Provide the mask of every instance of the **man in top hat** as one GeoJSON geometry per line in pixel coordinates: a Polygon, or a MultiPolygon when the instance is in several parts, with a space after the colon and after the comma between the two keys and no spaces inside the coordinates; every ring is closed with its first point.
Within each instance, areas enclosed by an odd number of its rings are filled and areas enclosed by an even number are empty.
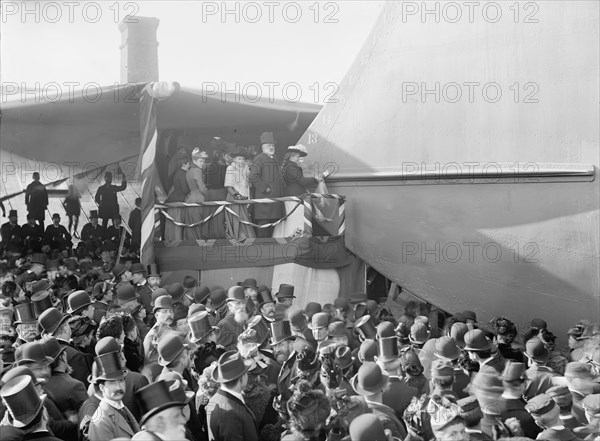
{"type": "Polygon", "coordinates": [[[293,351],[293,347],[292,345],[295,338],[291,331],[290,322],[288,321],[278,321],[270,323],[270,330],[271,338],[269,341],[273,354],[274,360],[281,365],[287,361],[293,351]]]}
{"type": "Polygon", "coordinates": [[[166,381],[162,380],[149,385],[137,392],[137,396],[143,410],[143,415],[139,423],[145,428],[132,437],[132,441],[156,441],[157,439],[174,440],[182,440],[187,439],[185,425],[190,415],[187,410],[187,406],[193,397],[183,391],[175,386],[173,381],[166,381]]]}
{"type": "Polygon", "coordinates": [[[190,332],[188,337],[189,341],[197,345],[200,345],[207,342],[217,342],[217,332],[219,328],[213,326],[210,320],[210,314],[206,311],[200,311],[189,316],[187,320],[190,332]]]}
{"type": "Polygon", "coordinates": [[[277,303],[275,307],[275,319],[279,321],[280,320],[285,320],[287,311],[293,304],[293,299],[295,299],[294,292],[294,286],[287,284],[280,284],[279,291],[275,296],[277,300],[277,303]]]}
{"type": "Polygon", "coordinates": [[[266,330],[263,335],[258,335],[259,341],[264,341],[264,339],[269,332],[269,324],[275,321],[275,301],[268,287],[262,287],[261,288],[257,295],[256,300],[256,304],[258,307],[258,311],[265,325],[266,330]]]}
{"type": "Polygon", "coordinates": [[[543,430],[537,437],[537,439],[550,441],[567,440],[578,440],[579,438],[569,429],[564,426],[560,419],[560,411],[558,407],[551,397],[546,394],[540,394],[530,399],[525,407],[527,411],[531,414],[535,421],[543,430]]]}
{"type": "Polygon", "coordinates": [[[258,304],[257,299],[259,286],[258,285],[256,279],[251,278],[247,278],[240,284],[244,289],[244,293],[247,300],[253,301],[258,309],[258,304]]]}
{"type": "Polygon", "coordinates": [[[91,372],[91,368],[89,367],[84,355],[71,344],[71,328],[68,322],[69,315],[60,313],[57,308],[49,308],[38,317],[38,322],[39,326],[42,330],[42,338],[55,337],[61,346],[65,348],[68,364],[72,369],[71,376],[85,384],[87,388],[88,377],[91,372]]]}
{"type": "Polygon", "coordinates": [[[133,415],[122,402],[125,395],[125,372],[122,367],[120,356],[117,352],[111,352],[95,357],[98,367],[98,374],[96,381],[103,397],[98,408],[90,421],[89,430],[89,441],[103,441],[121,437],[130,438],[141,429],[133,415]]]}
{"type": "Polygon", "coordinates": [[[397,417],[401,420],[404,412],[410,403],[413,397],[417,396],[417,389],[410,386],[403,379],[402,367],[398,350],[397,339],[394,335],[389,337],[382,337],[377,340],[378,348],[378,355],[374,357],[381,370],[389,376],[389,381],[387,387],[383,390],[382,403],[393,409],[397,417]]]}
{"type": "Polygon", "coordinates": [[[227,306],[229,311],[227,315],[216,325],[219,329],[217,344],[219,344],[227,350],[234,350],[237,345],[237,338],[244,330],[249,317],[246,307],[246,300],[243,287],[239,286],[234,286],[229,289],[227,295],[227,306]]]}
{"type": "Polygon", "coordinates": [[[44,237],[44,230],[43,226],[37,224],[33,215],[29,214],[27,216],[27,222],[21,226],[21,236],[23,239],[23,244],[26,250],[31,250],[31,252],[40,252],[42,244],[44,237]]]}
{"type": "Polygon", "coordinates": [[[106,182],[101,186],[98,189],[95,196],[95,201],[99,208],[99,217],[103,219],[102,227],[106,229],[109,219],[113,219],[119,212],[119,207],[117,199],[117,192],[124,191],[127,187],[127,182],[124,175],[120,186],[111,185],[113,177],[111,172],[106,172],[104,177],[106,182]]]}
{"type": "Polygon", "coordinates": [[[51,249],[56,249],[60,251],[70,250],[72,247],[72,239],[66,228],[60,224],[61,217],[57,212],[52,215],[52,224],[45,229],[44,238],[44,245],[51,249]]]}
{"type": "Polygon", "coordinates": [[[21,234],[21,226],[17,223],[18,217],[17,210],[9,210],[9,221],[5,223],[0,227],[1,247],[2,249],[6,249],[9,244],[11,244],[19,248],[22,247],[23,242],[23,238],[21,234]]]}
{"type": "MultiPolygon", "coordinates": [[[[257,424],[254,414],[246,404],[242,393],[248,382],[248,367],[237,351],[229,351],[222,354],[213,373],[213,380],[219,383],[220,387],[210,400],[206,407],[209,430],[209,439],[217,441],[230,441],[243,439],[249,441],[258,441],[257,424]]],[[[243,296],[243,287],[241,292],[243,296]]]]}
{"type": "Polygon", "coordinates": [[[6,405],[10,422],[10,426],[22,431],[22,437],[17,439],[27,440],[50,441],[62,441],[58,438],[54,437],[48,429],[49,417],[44,404],[46,399],[46,395],[39,396],[32,379],[29,375],[22,375],[11,379],[5,383],[0,392],[3,401],[6,405]]]}
{"type": "Polygon", "coordinates": [[[131,267],[130,271],[132,275],[132,283],[138,296],[140,297],[142,305],[146,308],[148,313],[150,312],[149,307],[152,295],[153,289],[149,286],[146,275],[146,269],[144,265],[140,263],[134,263],[131,267]]]}
{"type": "Polygon", "coordinates": [[[540,339],[535,337],[527,341],[526,346],[525,354],[528,360],[529,367],[525,373],[529,384],[525,392],[526,400],[535,396],[546,392],[546,390],[553,386],[553,379],[556,375],[546,364],[549,358],[549,352],[540,339]]]}
{"type": "MultiPolygon", "coordinates": [[[[261,135],[262,153],[256,156],[250,166],[249,181],[252,185],[252,198],[256,199],[267,198],[278,198],[284,196],[284,183],[281,171],[281,166],[279,162],[275,157],[275,144],[272,132],[266,132],[261,135]]],[[[253,204],[253,218],[258,225],[262,225],[274,222],[282,218],[285,214],[284,204],[281,202],[276,202],[265,204],[253,204]]],[[[256,234],[258,238],[271,237],[273,232],[273,227],[266,228],[256,228],[256,234]]]]}
{"type": "Polygon", "coordinates": [[[33,303],[23,303],[15,306],[15,320],[12,326],[15,326],[18,337],[17,341],[15,343],[15,347],[25,343],[34,341],[38,335],[37,322],[33,303]]]}
{"type": "Polygon", "coordinates": [[[402,439],[406,437],[406,430],[396,415],[393,409],[383,403],[383,393],[386,389],[389,381],[389,376],[383,372],[376,363],[368,362],[360,367],[357,374],[352,378],[351,383],[356,392],[364,398],[371,412],[380,419],[385,429],[389,429],[394,437],[402,439]]]}
{"type": "Polygon", "coordinates": [[[27,186],[25,194],[25,203],[27,207],[29,215],[33,216],[42,228],[44,228],[45,212],[48,205],[48,194],[44,185],[39,181],[40,177],[39,172],[33,172],[33,181],[27,186]]]}
{"type": "Polygon", "coordinates": [[[98,224],[98,213],[95,209],[90,212],[90,222],[84,225],[81,231],[81,241],[85,244],[86,250],[86,254],[96,254],[96,250],[101,247],[105,237],[106,232],[105,228],[98,224]]]}

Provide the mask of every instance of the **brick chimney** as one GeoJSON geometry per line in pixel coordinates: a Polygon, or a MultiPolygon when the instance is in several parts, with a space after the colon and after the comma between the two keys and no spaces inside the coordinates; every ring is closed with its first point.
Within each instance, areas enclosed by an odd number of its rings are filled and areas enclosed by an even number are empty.
{"type": "Polygon", "coordinates": [[[122,84],[136,82],[151,82],[158,81],[158,51],[157,30],[159,23],[159,19],[152,17],[141,17],[137,16],[129,20],[137,22],[120,22],[119,29],[121,33],[121,43],[120,47],[121,53],[120,81],[122,84]]]}

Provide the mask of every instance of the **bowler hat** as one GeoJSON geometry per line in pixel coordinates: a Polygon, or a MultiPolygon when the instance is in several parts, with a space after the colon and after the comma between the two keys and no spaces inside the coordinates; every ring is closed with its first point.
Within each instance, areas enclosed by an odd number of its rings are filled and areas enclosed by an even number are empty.
{"type": "Polygon", "coordinates": [[[12,418],[11,424],[16,428],[25,428],[34,421],[43,409],[44,402],[46,395],[39,396],[31,377],[27,375],[23,375],[14,378],[8,381],[2,388],[0,394],[12,418]]]}
{"type": "Polygon", "coordinates": [[[543,342],[538,338],[534,337],[526,342],[526,346],[525,355],[529,358],[537,362],[543,363],[547,361],[549,357],[549,353],[548,349],[544,346],[543,342]]]}
{"type": "Polygon", "coordinates": [[[429,339],[430,333],[428,329],[427,325],[422,322],[415,322],[411,327],[409,338],[410,342],[416,344],[423,344],[429,339]]]}
{"type": "Polygon", "coordinates": [[[347,312],[350,310],[350,306],[348,301],[349,300],[343,297],[339,297],[335,299],[333,304],[335,309],[340,309],[345,312],[347,312]]]}
{"type": "Polygon", "coordinates": [[[84,335],[88,335],[93,332],[97,329],[97,325],[93,322],[91,318],[84,316],[74,316],[69,319],[68,322],[71,328],[71,333],[72,337],[79,337],[84,335]]]}
{"type": "Polygon", "coordinates": [[[454,339],[446,337],[441,337],[436,340],[434,355],[439,358],[451,360],[456,360],[460,357],[461,353],[454,339]]]}
{"type": "Polygon", "coordinates": [[[33,305],[36,316],[38,316],[48,309],[53,307],[53,306],[49,291],[40,291],[31,296],[31,302],[33,305]]]}
{"type": "Polygon", "coordinates": [[[317,313],[312,316],[311,324],[307,326],[311,329],[320,329],[328,327],[329,323],[329,318],[328,314],[321,312],[317,313]]]}
{"type": "Polygon", "coordinates": [[[167,291],[173,300],[175,302],[179,301],[183,296],[185,292],[185,291],[183,287],[180,283],[176,282],[167,287],[167,291]]]}
{"type": "Polygon", "coordinates": [[[289,298],[296,298],[294,295],[294,286],[289,284],[280,284],[278,293],[274,296],[278,299],[289,298]]]}
{"type": "Polygon", "coordinates": [[[554,410],[557,406],[550,396],[544,393],[534,397],[529,400],[525,406],[525,409],[533,416],[542,416],[554,410]]]}
{"type": "Polygon", "coordinates": [[[239,286],[233,286],[228,289],[226,302],[234,301],[245,302],[246,302],[246,300],[243,287],[239,286]]]}
{"type": "Polygon", "coordinates": [[[257,293],[257,298],[259,309],[263,305],[267,303],[275,303],[275,299],[272,297],[271,292],[267,287],[265,287],[257,293]]]}
{"type": "Polygon", "coordinates": [[[56,362],[59,356],[66,350],[66,346],[61,345],[56,338],[52,337],[46,339],[43,343],[46,351],[46,355],[52,359],[52,362],[56,362]]]}
{"type": "Polygon", "coordinates": [[[375,362],[365,362],[359,369],[357,374],[351,379],[351,385],[358,394],[365,396],[371,396],[381,391],[387,385],[389,378],[388,374],[383,373],[380,367],[375,362]]]}
{"type": "Polygon", "coordinates": [[[194,315],[195,314],[204,311],[206,311],[206,306],[203,304],[194,303],[189,306],[187,315],[188,319],[194,315]]]}
{"type": "Polygon", "coordinates": [[[187,290],[190,290],[197,286],[198,284],[197,280],[193,277],[188,275],[186,275],[182,283],[183,287],[187,290]]]}
{"type": "Polygon", "coordinates": [[[113,276],[116,278],[120,276],[127,271],[125,265],[118,263],[120,264],[117,264],[113,267],[112,272],[113,276]]]}
{"type": "Polygon", "coordinates": [[[203,284],[199,284],[201,285],[193,287],[193,292],[194,302],[198,304],[203,304],[210,295],[210,290],[207,285],[203,284]]]}
{"type": "Polygon", "coordinates": [[[135,263],[131,265],[130,271],[132,274],[141,273],[146,274],[146,270],[145,266],[141,263],[135,263]]]}
{"type": "Polygon", "coordinates": [[[96,344],[94,348],[97,355],[103,355],[112,352],[121,352],[121,346],[114,337],[106,336],[99,340],[96,344]]]}
{"type": "Polygon", "coordinates": [[[71,316],[67,314],[63,314],[57,309],[53,307],[46,310],[39,315],[38,320],[38,325],[42,331],[42,335],[52,335],[58,330],[65,320],[66,320],[71,316]]]}
{"type": "Polygon", "coordinates": [[[375,340],[377,337],[377,331],[375,326],[371,319],[371,315],[365,315],[356,321],[354,325],[354,329],[355,329],[362,335],[364,339],[371,339],[375,340]]]}
{"type": "Polygon", "coordinates": [[[439,360],[433,360],[431,370],[432,368],[431,374],[432,378],[449,377],[454,377],[454,368],[450,362],[439,360]]]}
{"type": "Polygon", "coordinates": [[[367,413],[358,416],[352,420],[349,427],[350,439],[353,441],[387,441],[389,436],[385,433],[383,425],[380,418],[376,415],[371,413],[367,413]]]}
{"type": "Polygon", "coordinates": [[[226,383],[237,379],[244,375],[249,370],[238,351],[227,351],[221,355],[218,361],[217,366],[213,371],[212,377],[215,382],[222,383],[226,383]]]}
{"type": "Polygon", "coordinates": [[[147,267],[147,272],[148,276],[146,277],[162,277],[159,271],[158,266],[157,264],[149,264],[147,267]]]}
{"type": "Polygon", "coordinates": [[[210,296],[210,307],[214,310],[221,308],[227,301],[227,295],[224,289],[219,287],[215,287],[211,289],[210,296]]]}
{"type": "Polygon", "coordinates": [[[582,405],[585,411],[592,415],[596,416],[600,414],[600,394],[596,393],[597,394],[591,394],[586,396],[582,401],[582,405]]]}
{"type": "Polygon", "coordinates": [[[492,346],[491,341],[487,338],[482,330],[478,329],[473,330],[469,331],[464,335],[465,346],[465,350],[472,351],[483,351],[490,350],[492,346]]]}
{"type": "Polygon", "coordinates": [[[31,293],[32,295],[37,293],[40,292],[48,290],[50,286],[49,281],[45,279],[41,279],[43,280],[36,281],[32,283],[31,288],[31,293]]]}
{"type": "Polygon", "coordinates": [[[525,371],[528,369],[525,363],[516,362],[512,360],[507,360],[505,367],[501,375],[501,380],[507,382],[511,382],[525,379],[525,371]]]}
{"type": "Polygon", "coordinates": [[[169,332],[160,339],[157,347],[158,355],[158,364],[162,366],[166,366],[178,358],[184,351],[189,348],[188,344],[184,343],[179,333],[175,332],[169,332]]]}
{"type": "Polygon", "coordinates": [[[375,357],[378,353],[378,346],[376,341],[371,339],[365,339],[361,344],[359,348],[358,354],[358,358],[361,363],[370,362],[375,362],[375,357]]]}
{"type": "Polygon", "coordinates": [[[109,352],[95,357],[95,362],[98,366],[98,373],[97,380],[112,381],[123,379],[127,373],[127,371],[123,369],[121,362],[121,357],[119,352],[109,352]]]}
{"type": "Polygon", "coordinates": [[[261,145],[264,144],[275,144],[273,134],[272,132],[264,132],[260,135],[260,139],[261,145]]]}
{"type": "Polygon", "coordinates": [[[213,331],[218,328],[211,325],[209,318],[209,313],[205,311],[201,311],[192,315],[188,318],[188,322],[190,329],[190,335],[189,340],[193,343],[197,343],[202,340],[209,335],[213,331]]]}
{"type": "Polygon", "coordinates": [[[244,280],[241,285],[244,288],[252,288],[257,289],[258,287],[256,279],[250,278],[248,278],[244,280]]]}
{"type": "Polygon", "coordinates": [[[31,261],[32,264],[36,264],[45,265],[46,261],[47,260],[45,255],[40,253],[35,253],[37,254],[33,254],[31,261]]]}
{"type": "Polygon", "coordinates": [[[129,284],[123,284],[117,288],[117,303],[121,305],[130,301],[138,299],[138,296],[133,286],[129,284]]]}
{"type": "Polygon", "coordinates": [[[33,303],[24,303],[16,305],[15,310],[15,318],[14,325],[25,324],[29,324],[36,323],[37,321],[33,303]]]}
{"type": "Polygon", "coordinates": [[[158,297],[155,301],[153,309],[153,313],[160,309],[173,309],[173,300],[170,296],[166,295],[165,295],[158,297]]]}
{"type": "Polygon", "coordinates": [[[165,288],[158,288],[154,290],[151,295],[151,305],[154,306],[154,304],[157,298],[163,296],[170,296],[165,288]]]}
{"type": "Polygon", "coordinates": [[[391,322],[387,321],[383,321],[377,325],[377,338],[388,337],[394,337],[396,336],[394,326],[391,322]]]}
{"type": "Polygon", "coordinates": [[[287,152],[296,153],[297,153],[302,157],[306,157],[308,154],[305,146],[300,144],[297,145],[288,147],[287,152]]]}
{"type": "Polygon", "coordinates": [[[52,363],[53,359],[47,355],[46,346],[42,341],[34,341],[23,344],[17,347],[14,354],[15,358],[15,365],[19,366],[31,363],[49,364],[52,363]]]}
{"type": "Polygon", "coordinates": [[[377,340],[378,346],[378,359],[385,362],[392,361],[398,359],[399,352],[398,351],[398,341],[396,336],[389,337],[382,337],[377,340]]]}
{"type": "Polygon", "coordinates": [[[167,381],[161,380],[156,382],[151,383],[135,392],[137,400],[140,404],[142,416],[140,420],[140,425],[144,425],[149,418],[168,408],[175,407],[182,407],[186,405],[185,401],[177,400],[170,390],[167,381]]]}
{"type": "Polygon", "coordinates": [[[69,295],[67,301],[69,307],[67,311],[70,314],[74,314],[86,307],[92,304],[89,294],[83,290],[78,290],[69,295]]]}
{"type": "Polygon", "coordinates": [[[338,346],[335,351],[334,356],[335,356],[334,361],[339,368],[343,370],[348,368],[353,365],[354,361],[354,357],[352,357],[352,353],[351,349],[347,346],[338,346]]]}
{"type": "Polygon", "coordinates": [[[322,311],[322,307],[319,303],[315,302],[310,302],[305,306],[305,311],[309,320],[311,320],[313,315],[322,311]]]}

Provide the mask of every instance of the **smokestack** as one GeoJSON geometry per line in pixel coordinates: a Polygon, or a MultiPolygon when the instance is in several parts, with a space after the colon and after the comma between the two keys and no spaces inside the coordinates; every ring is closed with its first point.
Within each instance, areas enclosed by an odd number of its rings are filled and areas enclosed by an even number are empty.
{"type": "Polygon", "coordinates": [[[159,23],[159,19],[152,17],[138,17],[130,19],[137,22],[120,22],[119,27],[122,36],[120,45],[121,55],[120,80],[121,84],[136,82],[151,82],[158,81],[158,51],[157,30],[159,23]]]}

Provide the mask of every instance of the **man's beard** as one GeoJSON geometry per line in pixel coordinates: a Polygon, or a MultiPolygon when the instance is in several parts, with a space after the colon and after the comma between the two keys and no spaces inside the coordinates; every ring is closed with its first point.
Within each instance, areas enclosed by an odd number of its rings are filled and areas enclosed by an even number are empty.
{"type": "Polygon", "coordinates": [[[240,324],[244,324],[248,319],[248,313],[243,309],[239,310],[234,313],[234,319],[236,323],[240,324]]]}

